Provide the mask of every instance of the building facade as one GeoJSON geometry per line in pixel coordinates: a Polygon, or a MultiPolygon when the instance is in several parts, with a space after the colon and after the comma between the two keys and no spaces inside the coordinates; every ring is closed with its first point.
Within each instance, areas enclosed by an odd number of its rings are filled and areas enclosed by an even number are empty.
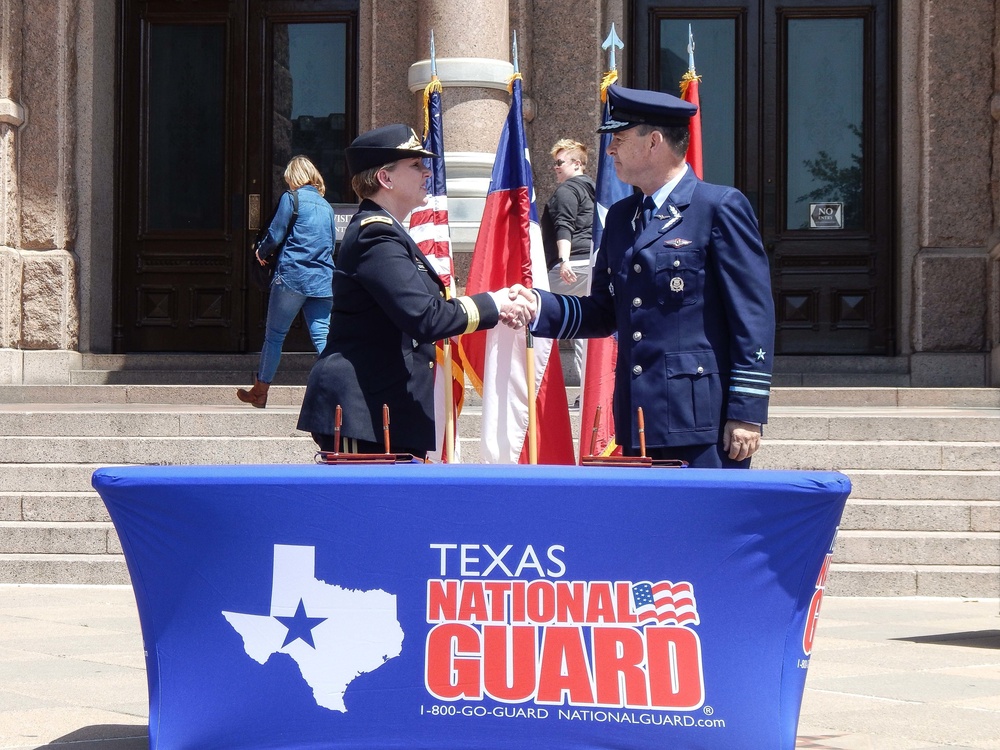
{"type": "Polygon", "coordinates": [[[771,261],[778,322],[776,354],[785,362],[821,356],[850,360],[862,374],[902,363],[912,386],[1000,386],[1000,2],[991,0],[432,0],[0,0],[0,383],[65,383],[84,353],[200,352],[222,354],[259,350],[266,300],[246,279],[248,243],[280,195],[282,167],[293,153],[308,153],[325,174],[329,199],[347,212],[352,201],[341,154],[358,132],[400,120],[420,128],[432,30],[444,103],[450,209],[460,279],[469,262],[508,98],[512,36],[516,31],[537,197],[543,202],[555,187],[548,150],[559,137],[571,137],[597,148],[598,86],[610,60],[602,45],[613,23],[625,45],[615,55],[621,83],[672,91],[687,66],[687,31],[693,32],[704,119],[706,179],[739,186],[755,206],[771,261]]]}

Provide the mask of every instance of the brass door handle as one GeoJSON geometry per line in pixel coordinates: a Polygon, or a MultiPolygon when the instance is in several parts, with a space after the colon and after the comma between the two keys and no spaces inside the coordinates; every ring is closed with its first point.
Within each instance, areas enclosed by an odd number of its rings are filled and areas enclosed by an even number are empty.
{"type": "Polygon", "coordinates": [[[255,232],[259,230],[260,226],[260,193],[249,194],[248,211],[248,230],[255,232]]]}

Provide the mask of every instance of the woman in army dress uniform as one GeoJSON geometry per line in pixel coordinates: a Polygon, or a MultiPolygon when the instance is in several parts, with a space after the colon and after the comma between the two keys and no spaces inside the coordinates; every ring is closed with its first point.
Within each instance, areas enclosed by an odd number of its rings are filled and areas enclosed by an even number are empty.
{"type": "Polygon", "coordinates": [[[353,187],[362,201],[345,232],[333,277],[333,309],[327,345],[311,371],[297,427],[311,433],[321,450],[334,450],[335,407],[342,406],[342,451],[360,453],[384,453],[382,404],[390,408],[391,450],[422,457],[435,447],[433,382],[435,362],[435,340],[492,327],[517,315],[505,290],[445,300],[444,285],[402,225],[404,218],[425,200],[428,172],[422,159],[440,157],[423,149],[411,127],[398,124],[375,129],[356,138],[345,151],[353,187]]]}

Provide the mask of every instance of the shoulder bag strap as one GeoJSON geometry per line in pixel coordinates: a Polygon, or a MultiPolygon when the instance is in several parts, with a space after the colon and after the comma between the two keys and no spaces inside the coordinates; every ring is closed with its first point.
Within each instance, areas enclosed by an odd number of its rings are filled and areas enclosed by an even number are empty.
{"type": "Polygon", "coordinates": [[[293,209],[286,233],[286,241],[290,234],[297,218],[299,203],[299,197],[296,189],[290,191],[293,201],[293,209]]]}
{"type": "Polygon", "coordinates": [[[290,190],[289,193],[291,194],[293,202],[293,210],[287,226],[285,237],[274,253],[276,262],[283,248],[289,237],[296,221],[298,212],[299,198],[296,190],[290,190]]]}

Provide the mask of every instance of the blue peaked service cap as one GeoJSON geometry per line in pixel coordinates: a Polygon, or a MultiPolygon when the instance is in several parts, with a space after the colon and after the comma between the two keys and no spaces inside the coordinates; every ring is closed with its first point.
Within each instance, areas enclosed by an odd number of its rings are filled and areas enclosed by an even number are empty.
{"type": "Polygon", "coordinates": [[[613,85],[608,87],[609,118],[598,128],[597,132],[618,132],[641,124],[667,126],[686,126],[698,110],[696,106],[677,97],[666,93],[656,91],[633,89],[613,85]]]}
{"type": "Polygon", "coordinates": [[[381,167],[405,158],[440,158],[438,155],[424,149],[415,132],[406,124],[392,124],[369,131],[355,138],[346,149],[346,158],[350,174],[354,176],[369,168],[381,167]]]}

